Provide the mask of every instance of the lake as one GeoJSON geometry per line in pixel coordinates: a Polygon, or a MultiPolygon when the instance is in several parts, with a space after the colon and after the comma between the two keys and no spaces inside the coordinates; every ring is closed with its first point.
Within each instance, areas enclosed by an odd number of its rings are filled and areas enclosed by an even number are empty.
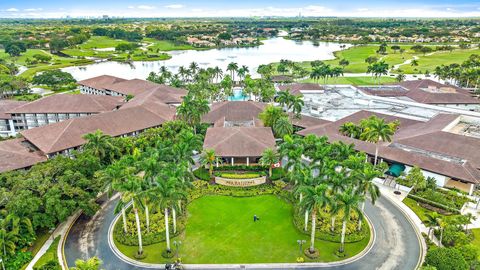
{"type": "MultiPolygon", "coordinates": [[[[249,48],[227,48],[206,50],[200,51],[194,50],[172,51],[168,52],[172,57],[171,59],[162,61],[136,61],[132,63],[123,63],[111,61],[92,64],[84,66],[63,68],[62,70],[71,73],[77,80],[81,80],[97,76],[106,74],[128,79],[138,78],[145,79],[151,71],[158,72],[161,66],[167,66],[172,72],[176,72],[181,65],[187,67],[193,60],[202,68],[213,67],[218,66],[224,70],[230,62],[236,62],[239,66],[246,65],[253,77],[257,76],[256,70],[259,65],[278,62],[282,59],[286,59],[294,61],[323,60],[335,59],[333,52],[341,50],[341,43],[334,43],[320,42],[316,47],[311,41],[298,41],[288,40],[281,37],[277,37],[263,41],[264,44],[257,47],[249,48]]],[[[346,44],[346,49],[352,45],[346,44]]]]}

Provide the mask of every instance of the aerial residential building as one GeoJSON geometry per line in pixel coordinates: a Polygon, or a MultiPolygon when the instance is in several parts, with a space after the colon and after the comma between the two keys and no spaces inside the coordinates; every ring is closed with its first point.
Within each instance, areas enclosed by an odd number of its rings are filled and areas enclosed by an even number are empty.
{"type": "Polygon", "coordinates": [[[340,141],[347,143],[353,143],[358,151],[366,152],[372,159],[375,154],[376,144],[345,136],[339,132],[340,126],[348,121],[357,124],[362,120],[373,115],[384,119],[388,122],[398,120],[400,125],[391,142],[380,142],[378,154],[379,158],[391,165],[397,164],[402,165],[406,172],[414,166],[419,166],[426,177],[433,177],[439,187],[454,187],[471,194],[480,184],[480,134],[480,118],[473,117],[456,114],[447,114],[441,113],[427,121],[422,121],[363,110],[336,121],[322,124],[299,131],[300,135],[314,134],[320,136],[327,136],[331,142],[340,141]]]}
{"type": "Polygon", "coordinates": [[[11,136],[15,136],[16,134],[15,129],[13,123],[11,114],[7,113],[8,111],[13,109],[19,106],[26,104],[27,102],[23,101],[7,100],[0,100],[0,137],[11,136]]]}
{"type": "Polygon", "coordinates": [[[58,94],[43,98],[14,107],[4,112],[10,116],[10,125],[14,128],[10,130],[10,135],[14,135],[19,131],[29,129],[63,121],[68,119],[80,117],[116,110],[124,103],[123,98],[119,97],[96,96],[90,95],[80,95],[58,94]]]}
{"type": "Polygon", "coordinates": [[[371,86],[357,87],[363,92],[370,95],[385,97],[390,97],[408,101],[414,101],[420,103],[474,111],[480,111],[480,99],[473,97],[469,91],[456,86],[443,84],[429,79],[425,79],[421,80],[417,80],[407,81],[395,84],[376,86],[371,86]]]}

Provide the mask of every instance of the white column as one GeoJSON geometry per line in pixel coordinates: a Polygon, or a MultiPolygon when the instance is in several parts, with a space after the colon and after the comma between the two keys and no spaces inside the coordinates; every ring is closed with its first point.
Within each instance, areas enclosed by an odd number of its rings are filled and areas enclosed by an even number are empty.
{"type": "Polygon", "coordinates": [[[10,127],[10,134],[8,135],[12,136],[16,136],[17,133],[16,132],[13,121],[14,120],[10,119],[9,118],[8,123],[10,127]]]}
{"type": "Polygon", "coordinates": [[[234,166],[234,157],[232,157],[231,160],[231,165],[234,166]]]}
{"type": "Polygon", "coordinates": [[[216,167],[219,167],[218,157],[216,160],[216,167]]]}
{"type": "Polygon", "coordinates": [[[470,189],[469,194],[470,196],[473,195],[475,185],[474,184],[470,184],[470,189]]]}
{"type": "Polygon", "coordinates": [[[249,165],[249,157],[246,158],[247,164],[248,167],[249,165]]]}

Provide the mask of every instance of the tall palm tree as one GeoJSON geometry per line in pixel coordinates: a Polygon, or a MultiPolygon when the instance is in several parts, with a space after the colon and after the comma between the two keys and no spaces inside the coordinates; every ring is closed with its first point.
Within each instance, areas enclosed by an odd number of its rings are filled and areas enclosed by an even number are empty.
{"type": "Polygon", "coordinates": [[[213,68],[214,76],[216,79],[217,83],[221,80],[223,75],[223,70],[219,67],[217,66],[213,68]]]}
{"type": "Polygon", "coordinates": [[[363,219],[363,214],[358,204],[364,201],[364,197],[355,192],[355,191],[351,186],[344,192],[336,195],[336,200],[338,203],[338,207],[337,211],[341,211],[343,214],[342,223],[341,244],[339,252],[343,253],[344,249],[346,230],[347,223],[350,221],[351,215],[352,213],[356,213],[359,219],[363,219]]]}
{"type": "Polygon", "coordinates": [[[232,62],[227,65],[227,69],[225,70],[229,71],[233,81],[235,82],[235,74],[238,70],[238,64],[234,62],[232,62]]]}
{"type": "Polygon", "coordinates": [[[15,254],[19,237],[20,230],[19,226],[10,226],[12,216],[8,214],[4,209],[0,213],[0,243],[2,258],[6,258],[7,256],[15,254]]]}
{"type": "Polygon", "coordinates": [[[278,153],[274,150],[270,148],[266,148],[268,149],[265,149],[259,161],[262,166],[268,166],[269,168],[269,177],[272,177],[272,169],[273,165],[279,162],[279,157],[278,153]]]}
{"type": "MultiPolygon", "coordinates": [[[[354,176],[352,177],[358,179],[357,191],[361,196],[366,197],[368,192],[373,205],[380,196],[380,191],[378,187],[373,183],[373,179],[377,177],[381,176],[381,173],[373,166],[369,163],[360,162],[360,164],[364,164],[363,170],[356,170],[354,176]]],[[[359,219],[358,229],[360,232],[362,225],[362,219],[359,219]]],[[[364,213],[365,201],[363,201],[361,208],[362,213],[364,213]]]]}
{"type": "Polygon", "coordinates": [[[154,190],[155,194],[157,194],[154,203],[160,211],[163,211],[165,220],[166,246],[167,252],[171,252],[170,240],[169,217],[169,209],[178,207],[177,201],[186,197],[185,193],[176,189],[177,181],[167,172],[162,171],[162,175],[157,178],[157,185],[154,190]]]}
{"type": "MultiPolygon", "coordinates": [[[[117,183],[115,183],[113,187],[118,191],[122,193],[122,201],[124,205],[126,201],[127,202],[132,202],[132,209],[134,213],[136,222],[138,242],[138,254],[143,254],[142,234],[141,229],[140,223],[139,212],[138,214],[139,207],[142,207],[140,197],[142,193],[142,184],[140,178],[136,176],[130,174],[125,177],[124,181],[117,183]]],[[[126,209],[123,206],[122,209],[126,209]]]]}
{"type": "Polygon", "coordinates": [[[384,141],[391,141],[395,131],[392,126],[386,123],[385,119],[373,116],[369,118],[368,123],[363,135],[365,136],[366,140],[372,143],[376,144],[375,154],[374,165],[377,165],[379,142],[384,141]]]}
{"type": "Polygon", "coordinates": [[[268,105],[259,115],[259,117],[262,121],[265,127],[272,127],[274,126],[276,121],[281,118],[288,116],[283,112],[282,108],[276,106],[270,105],[268,105]]]}
{"type": "Polygon", "coordinates": [[[311,235],[309,252],[314,254],[315,250],[315,246],[314,245],[315,241],[316,225],[317,215],[319,210],[324,210],[328,205],[330,201],[329,192],[328,186],[325,184],[321,184],[314,187],[310,186],[306,186],[300,190],[304,195],[303,199],[300,205],[304,210],[308,210],[311,214],[311,235]]]}
{"type": "Polygon", "coordinates": [[[292,96],[288,90],[284,90],[286,91],[279,91],[276,99],[280,106],[286,109],[288,109],[290,106],[292,100],[292,96]]]}
{"type": "Polygon", "coordinates": [[[295,115],[295,117],[300,118],[302,109],[304,105],[303,95],[293,95],[291,101],[291,105],[292,111],[295,115]]]}
{"type": "Polygon", "coordinates": [[[98,130],[93,133],[87,134],[82,137],[87,141],[83,146],[84,151],[91,151],[93,155],[99,157],[102,162],[105,163],[112,160],[117,153],[118,149],[112,141],[110,136],[105,134],[100,130],[98,130]]]}
{"type": "Polygon", "coordinates": [[[351,138],[358,138],[360,134],[360,131],[358,126],[351,122],[346,122],[341,125],[339,130],[342,134],[351,138]]]}
{"type": "Polygon", "coordinates": [[[191,76],[195,75],[197,72],[199,68],[198,64],[195,62],[191,62],[189,66],[189,69],[191,73],[191,76]]]}
{"type": "Polygon", "coordinates": [[[278,138],[282,138],[286,135],[290,135],[293,134],[293,126],[288,117],[282,117],[278,119],[277,119],[274,124],[273,127],[273,131],[276,137],[278,138]]]}
{"type": "Polygon", "coordinates": [[[213,167],[216,162],[218,162],[218,158],[216,157],[215,150],[213,149],[205,149],[200,158],[200,162],[202,165],[203,166],[208,166],[210,178],[214,177],[213,176],[213,167]]]}

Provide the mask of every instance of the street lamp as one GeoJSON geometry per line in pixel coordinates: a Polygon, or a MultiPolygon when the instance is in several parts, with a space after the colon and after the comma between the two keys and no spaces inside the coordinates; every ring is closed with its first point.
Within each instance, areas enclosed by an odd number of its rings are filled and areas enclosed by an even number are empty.
{"type": "Polygon", "coordinates": [[[183,242],[179,241],[174,240],[173,243],[176,248],[176,255],[178,261],[179,253],[179,248],[182,243],[183,242]]]}
{"type": "Polygon", "coordinates": [[[302,247],[304,243],[305,245],[306,241],[307,240],[297,240],[297,242],[299,246],[300,253],[301,255],[303,251],[302,247]]]}

